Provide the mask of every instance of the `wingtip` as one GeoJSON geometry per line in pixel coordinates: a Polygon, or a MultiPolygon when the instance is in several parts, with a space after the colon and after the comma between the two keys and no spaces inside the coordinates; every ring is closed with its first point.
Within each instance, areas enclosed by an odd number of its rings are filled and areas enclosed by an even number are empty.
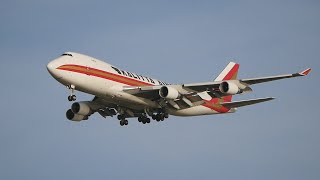
{"type": "Polygon", "coordinates": [[[274,100],[276,98],[274,97],[268,97],[264,99],[267,101],[274,100]]]}
{"type": "Polygon", "coordinates": [[[309,68],[305,70],[299,73],[299,74],[304,76],[308,75],[311,71],[313,69],[309,68]]]}

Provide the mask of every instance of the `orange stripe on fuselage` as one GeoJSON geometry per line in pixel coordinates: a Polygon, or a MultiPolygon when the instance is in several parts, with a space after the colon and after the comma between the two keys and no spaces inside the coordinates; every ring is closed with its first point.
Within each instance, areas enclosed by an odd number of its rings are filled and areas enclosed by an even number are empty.
{"type": "MultiPolygon", "coordinates": [[[[60,66],[56,69],[74,72],[78,73],[83,74],[94,76],[124,84],[131,86],[154,86],[154,84],[139,81],[139,80],[134,79],[109,72],[103,71],[98,69],[86,67],[85,66],[69,64],[64,65],[60,66]]],[[[209,101],[205,100],[203,106],[213,110],[221,113],[225,113],[231,110],[220,105],[220,102],[223,102],[229,99],[229,95],[221,99],[217,98],[214,98],[209,101]]]]}
{"type": "Polygon", "coordinates": [[[93,68],[78,65],[66,64],[68,65],[63,65],[57,68],[57,69],[75,72],[88,75],[99,77],[105,79],[111,80],[117,82],[132,86],[147,86],[152,85],[154,84],[144,82],[134,79],[133,79],[112,73],[108,72],[93,68]]]}

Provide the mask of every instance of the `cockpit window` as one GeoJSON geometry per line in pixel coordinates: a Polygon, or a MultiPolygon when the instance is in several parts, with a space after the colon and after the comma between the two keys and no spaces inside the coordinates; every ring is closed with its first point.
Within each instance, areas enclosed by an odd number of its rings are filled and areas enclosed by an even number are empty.
{"type": "Polygon", "coordinates": [[[65,53],[60,56],[71,56],[72,58],[72,54],[66,53],[65,53]]]}

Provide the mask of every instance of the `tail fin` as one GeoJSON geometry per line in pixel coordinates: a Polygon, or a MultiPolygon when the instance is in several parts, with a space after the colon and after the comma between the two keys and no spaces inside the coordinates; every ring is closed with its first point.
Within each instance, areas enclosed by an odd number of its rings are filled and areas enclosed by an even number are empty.
{"type": "Polygon", "coordinates": [[[232,80],[235,80],[237,77],[238,72],[240,65],[236,63],[232,62],[230,62],[226,67],[219,75],[214,81],[232,80]]]}
{"type": "MultiPolygon", "coordinates": [[[[236,63],[232,62],[230,62],[225,68],[214,81],[218,81],[233,80],[237,79],[237,76],[240,65],[236,63]]],[[[232,98],[231,94],[230,96],[224,96],[222,99],[223,102],[231,102],[232,98]]]]}

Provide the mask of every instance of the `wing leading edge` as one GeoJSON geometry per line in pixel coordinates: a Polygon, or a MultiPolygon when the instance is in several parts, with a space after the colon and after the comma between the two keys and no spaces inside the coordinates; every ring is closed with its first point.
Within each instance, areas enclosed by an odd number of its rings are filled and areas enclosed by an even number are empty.
{"type": "Polygon", "coordinates": [[[244,79],[240,80],[240,82],[250,85],[255,84],[267,82],[277,80],[289,78],[304,76],[308,75],[311,71],[311,68],[309,68],[301,72],[297,73],[282,75],[275,76],[263,77],[258,78],[244,79]]]}

